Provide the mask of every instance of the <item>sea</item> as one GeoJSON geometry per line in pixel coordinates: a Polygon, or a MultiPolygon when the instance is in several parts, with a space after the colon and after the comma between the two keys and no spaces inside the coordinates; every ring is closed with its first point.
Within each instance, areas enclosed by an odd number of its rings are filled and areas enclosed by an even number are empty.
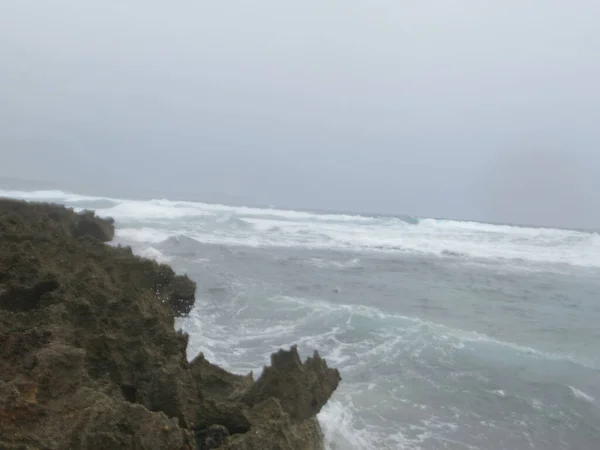
{"type": "Polygon", "coordinates": [[[195,308],[175,325],[190,334],[189,359],[201,352],[211,361],[242,375],[252,371],[257,378],[272,352],[296,343],[303,358],[315,350],[342,373],[342,383],[319,415],[329,450],[432,449],[600,449],[600,236],[597,232],[512,226],[429,218],[326,213],[225,205],[163,199],[143,200],[84,195],[61,191],[0,190],[0,196],[59,203],[78,209],[92,209],[117,221],[115,244],[129,245],[138,254],[167,263],[198,282],[195,308]]]}

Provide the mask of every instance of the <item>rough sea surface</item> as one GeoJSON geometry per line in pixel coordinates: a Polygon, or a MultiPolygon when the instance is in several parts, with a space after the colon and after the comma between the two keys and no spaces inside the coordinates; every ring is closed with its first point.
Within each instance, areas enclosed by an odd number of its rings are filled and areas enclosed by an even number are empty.
{"type": "Polygon", "coordinates": [[[201,351],[212,361],[236,372],[259,375],[271,352],[296,342],[305,357],[315,348],[342,372],[343,382],[320,416],[329,449],[600,449],[600,236],[596,233],[429,219],[324,214],[161,200],[142,201],[83,196],[57,191],[1,191],[0,196],[61,203],[80,209],[89,208],[117,219],[117,243],[131,245],[137,253],[171,264],[177,271],[186,272],[198,282],[197,304],[190,316],[177,324],[191,335],[189,357],[201,351]]]}

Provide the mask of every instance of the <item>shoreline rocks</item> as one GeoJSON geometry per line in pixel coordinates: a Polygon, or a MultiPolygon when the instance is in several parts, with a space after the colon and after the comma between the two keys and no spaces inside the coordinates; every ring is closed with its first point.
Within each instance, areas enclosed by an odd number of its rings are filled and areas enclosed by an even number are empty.
{"type": "Polygon", "coordinates": [[[176,275],[170,267],[134,255],[130,248],[105,245],[114,237],[114,221],[97,218],[91,210],[81,213],[56,205],[0,199],[0,449],[221,449],[237,450],[270,449],[323,449],[323,439],[316,415],[336,389],[341,378],[338,371],[330,368],[317,353],[302,363],[295,347],[275,353],[259,379],[230,373],[206,360],[201,353],[189,363],[186,356],[188,335],[174,329],[174,317],[188,314],[194,304],[196,284],[185,275],[176,275]]]}

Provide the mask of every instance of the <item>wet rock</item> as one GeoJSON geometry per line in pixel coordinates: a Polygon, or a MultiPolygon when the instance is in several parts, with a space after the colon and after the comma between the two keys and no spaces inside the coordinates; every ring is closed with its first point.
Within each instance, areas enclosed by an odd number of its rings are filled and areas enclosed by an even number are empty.
{"type": "Polygon", "coordinates": [[[195,381],[199,400],[199,407],[195,425],[197,429],[204,429],[209,427],[213,424],[219,424],[224,426],[233,434],[247,433],[251,427],[247,412],[246,405],[240,402],[242,395],[253,383],[252,375],[243,376],[230,373],[206,360],[202,353],[190,363],[190,370],[195,381]]]}
{"type": "Polygon", "coordinates": [[[186,365],[180,364],[175,361],[166,366],[158,368],[152,375],[152,380],[148,390],[149,394],[149,406],[151,410],[164,412],[167,416],[177,418],[179,425],[185,428],[191,428],[196,421],[196,413],[198,409],[198,396],[194,380],[186,365]]]}
{"type": "Polygon", "coordinates": [[[192,433],[179,427],[176,419],[170,419],[163,413],[149,411],[141,405],[129,403],[97,392],[83,389],[73,397],[73,401],[67,410],[73,412],[73,432],[60,443],[60,448],[79,450],[112,449],[118,450],[141,449],[161,449],[176,450],[193,448],[194,443],[192,433]]]}
{"type": "Polygon", "coordinates": [[[170,283],[170,292],[168,295],[168,302],[177,316],[185,316],[189,314],[195,303],[195,299],[196,283],[190,279],[187,275],[182,276],[174,276],[170,283]]]}
{"type": "Polygon", "coordinates": [[[252,427],[247,433],[232,435],[220,448],[224,450],[260,450],[264,449],[281,450],[324,450],[322,430],[316,417],[301,421],[291,421],[278,399],[272,397],[253,407],[248,413],[252,427]]]}
{"type": "Polygon", "coordinates": [[[43,274],[40,279],[34,280],[29,284],[24,285],[19,283],[15,284],[7,283],[4,289],[0,294],[0,309],[19,311],[27,311],[38,307],[45,295],[51,293],[59,287],[59,283],[55,275],[51,274],[43,274]]]}
{"type": "Polygon", "coordinates": [[[196,444],[198,450],[210,450],[218,448],[225,442],[227,438],[230,434],[227,428],[221,425],[213,425],[208,428],[196,431],[195,435],[196,437],[196,444]]]}
{"type": "Polygon", "coordinates": [[[251,387],[244,396],[244,401],[250,405],[255,405],[271,397],[279,399],[280,403],[293,421],[300,421],[311,418],[318,414],[337,387],[341,379],[339,372],[335,369],[328,368],[325,360],[321,358],[315,350],[314,356],[302,363],[298,354],[297,347],[293,346],[289,351],[281,350],[271,356],[271,367],[265,367],[262,375],[251,387]]]}
{"type": "Polygon", "coordinates": [[[146,288],[151,289],[160,300],[171,307],[176,316],[182,317],[189,314],[194,305],[195,301],[196,283],[186,275],[176,275],[172,268],[165,264],[161,264],[155,261],[145,260],[139,260],[135,269],[140,275],[138,281],[140,288],[146,288]]]}
{"type": "Polygon", "coordinates": [[[80,214],[75,224],[75,236],[86,236],[94,238],[101,242],[106,242],[111,241],[114,237],[115,230],[114,227],[114,220],[110,219],[103,219],[96,217],[93,211],[85,211],[80,214]]]}

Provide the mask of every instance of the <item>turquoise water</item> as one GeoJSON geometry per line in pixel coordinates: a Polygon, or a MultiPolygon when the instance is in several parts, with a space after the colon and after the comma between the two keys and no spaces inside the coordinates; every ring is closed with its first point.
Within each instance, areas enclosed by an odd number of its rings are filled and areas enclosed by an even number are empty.
{"type": "Polygon", "coordinates": [[[116,242],[131,245],[136,252],[172,264],[177,271],[185,271],[198,282],[197,303],[190,316],[177,323],[191,335],[189,357],[201,351],[213,361],[241,374],[253,370],[257,376],[273,350],[295,343],[306,357],[315,348],[342,372],[343,383],[320,415],[330,449],[595,449],[600,441],[600,356],[598,352],[600,309],[600,237],[593,233],[440,220],[311,213],[160,200],[140,201],[81,196],[57,191],[0,191],[0,195],[64,203],[77,208],[93,208],[116,219],[118,228],[116,242]]]}

